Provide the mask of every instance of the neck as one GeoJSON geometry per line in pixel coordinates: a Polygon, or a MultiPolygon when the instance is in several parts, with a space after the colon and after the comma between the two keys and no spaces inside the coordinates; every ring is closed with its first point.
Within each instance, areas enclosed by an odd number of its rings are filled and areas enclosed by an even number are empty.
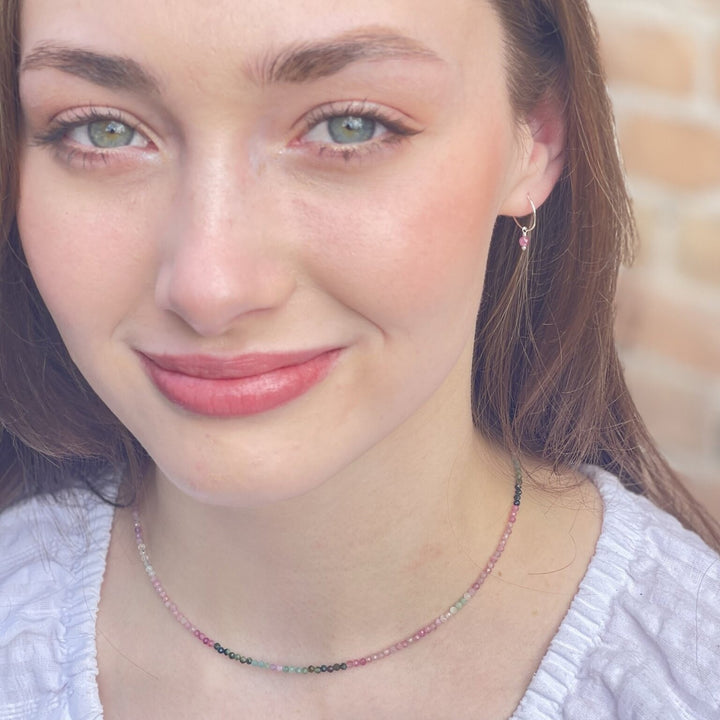
{"type": "Polygon", "coordinates": [[[400,637],[415,626],[428,621],[465,591],[492,554],[503,531],[513,499],[514,473],[510,459],[480,439],[470,423],[451,432],[418,432],[418,428],[407,428],[403,438],[393,438],[393,452],[381,446],[309,493],[269,505],[247,509],[205,505],[189,498],[159,473],[142,504],[141,515],[154,568],[172,598],[193,623],[226,646],[279,658],[338,657],[366,652],[400,637]]]}

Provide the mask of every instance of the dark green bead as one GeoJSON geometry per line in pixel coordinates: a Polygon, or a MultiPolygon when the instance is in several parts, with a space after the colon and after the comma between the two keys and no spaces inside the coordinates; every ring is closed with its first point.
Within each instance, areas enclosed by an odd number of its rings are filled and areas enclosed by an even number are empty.
{"type": "Polygon", "coordinates": [[[315,666],[311,665],[307,667],[308,672],[315,672],[315,666]]]}
{"type": "Polygon", "coordinates": [[[340,665],[340,669],[342,670],[346,670],[347,668],[347,664],[345,663],[341,663],[340,665]]]}
{"type": "Polygon", "coordinates": [[[222,646],[218,643],[216,642],[213,646],[214,649],[218,652],[222,652],[222,646]]]}
{"type": "Polygon", "coordinates": [[[328,668],[326,665],[321,665],[320,668],[321,672],[327,672],[328,668]]]}

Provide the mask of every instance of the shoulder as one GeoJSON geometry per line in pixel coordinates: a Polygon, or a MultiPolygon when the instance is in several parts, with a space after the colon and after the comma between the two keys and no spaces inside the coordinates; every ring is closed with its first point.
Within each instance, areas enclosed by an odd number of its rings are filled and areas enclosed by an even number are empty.
{"type": "Polygon", "coordinates": [[[720,557],[693,533],[684,529],[678,521],[645,499],[629,492],[613,477],[592,467],[586,471],[598,488],[604,502],[603,525],[594,556],[567,615],[540,666],[516,717],[551,718],[712,718],[720,716],[720,557]]]}
{"type": "MultiPolygon", "coordinates": [[[[94,626],[114,510],[87,491],[73,491],[54,496],[35,497],[0,513],[0,718],[57,718],[69,716],[69,708],[93,687],[96,671],[94,626]]],[[[96,717],[77,708],[71,715],[80,718],[96,717]]]]}

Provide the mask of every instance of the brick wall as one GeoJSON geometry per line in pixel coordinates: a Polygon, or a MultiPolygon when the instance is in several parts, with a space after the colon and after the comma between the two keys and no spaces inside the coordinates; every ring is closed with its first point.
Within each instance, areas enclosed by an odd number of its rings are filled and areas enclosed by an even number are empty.
{"type": "Polygon", "coordinates": [[[618,123],[618,133],[638,217],[642,246],[634,267],[623,274],[618,302],[618,341],[631,389],[652,433],[669,458],[720,517],[720,0],[590,0],[599,24],[604,55],[618,123]]]}

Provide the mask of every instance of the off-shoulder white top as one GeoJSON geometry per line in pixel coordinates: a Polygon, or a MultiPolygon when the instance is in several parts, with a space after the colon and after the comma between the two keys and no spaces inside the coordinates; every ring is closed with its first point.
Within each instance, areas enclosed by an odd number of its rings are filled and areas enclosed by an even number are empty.
{"type": "MultiPolygon", "coordinates": [[[[565,618],[511,720],[599,720],[720,719],[720,557],[674,519],[645,500],[626,491],[614,477],[590,467],[585,470],[600,490],[604,503],[603,527],[593,559],[565,618]]],[[[95,720],[103,717],[97,686],[95,624],[114,510],[89,493],[65,494],[61,503],[35,498],[0,514],[0,720],[95,720]]]]}

